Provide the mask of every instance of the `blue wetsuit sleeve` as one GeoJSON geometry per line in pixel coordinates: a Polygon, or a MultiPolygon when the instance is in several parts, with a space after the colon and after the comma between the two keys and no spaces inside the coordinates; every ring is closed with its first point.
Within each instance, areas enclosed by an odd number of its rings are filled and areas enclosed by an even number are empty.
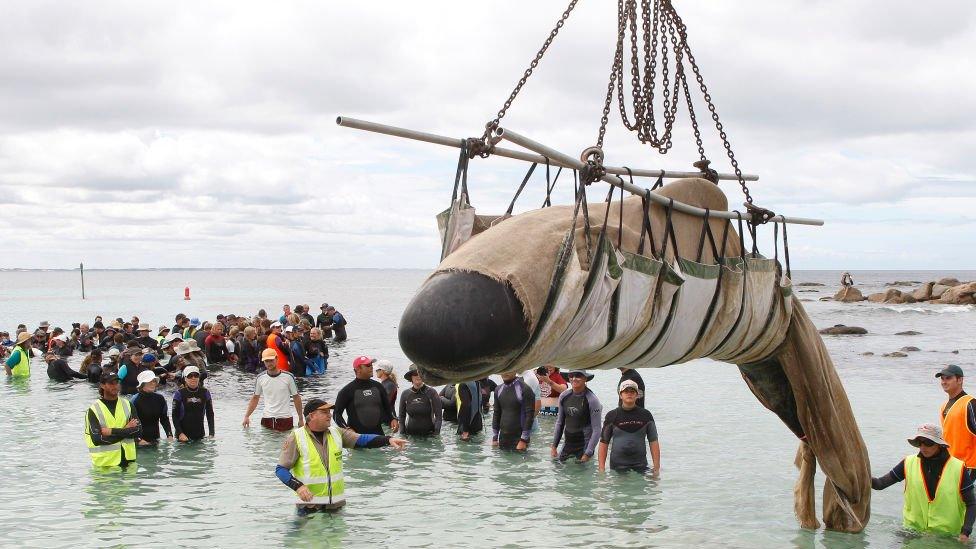
{"type": "Polygon", "coordinates": [[[879,478],[872,478],[872,489],[877,490],[882,490],[905,479],[904,470],[904,460],[902,460],[884,476],[879,478]]]}
{"type": "Polygon", "coordinates": [[[121,380],[125,379],[126,376],[128,372],[127,369],[127,365],[123,365],[119,368],[118,375],[119,379],[121,380]]]}
{"type": "Polygon", "coordinates": [[[383,435],[367,434],[360,434],[355,443],[355,448],[377,448],[389,445],[389,437],[383,435]]]}
{"type": "Polygon", "coordinates": [[[279,464],[280,465],[276,465],[275,474],[280,481],[291,489],[296,490],[304,484],[293,476],[289,469],[279,464]]]}

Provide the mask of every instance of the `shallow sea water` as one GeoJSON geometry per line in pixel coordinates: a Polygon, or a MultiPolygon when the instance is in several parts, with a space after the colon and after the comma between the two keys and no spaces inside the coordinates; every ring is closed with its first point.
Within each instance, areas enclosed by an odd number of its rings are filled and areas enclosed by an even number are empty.
{"type": "MultiPolygon", "coordinates": [[[[637,475],[597,474],[592,465],[551,463],[547,447],[554,419],[542,418],[541,430],[526,455],[497,452],[481,438],[474,443],[458,443],[448,426],[439,439],[413,439],[405,452],[388,449],[350,452],[346,460],[349,504],[337,515],[296,516],[293,494],[272,475],[283,435],[239,426],[254,377],[225,367],[206,382],[215,399],[217,438],[191,444],[163,444],[157,450],[139,452],[138,467],[125,472],[92,472],[82,436],[84,411],[98,395],[86,382],[60,384],[48,381],[41,360],[35,360],[29,382],[0,381],[0,530],[4,546],[87,547],[118,546],[400,546],[663,547],[686,546],[759,547],[955,547],[956,541],[906,535],[901,529],[901,489],[874,492],[872,520],[863,534],[851,535],[799,530],[792,513],[795,441],[785,426],[752,397],[734,366],[704,360],[668,368],[641,371],[661,437],[663,472],[659,481],[637,475]]],[[[208,319],[219,313],[252,313],[262,307],[275,314],[283,304],[332,302],[349,318],[350,341],[334,346],[327,376],[301,382],[302,395],[332,397],[352,376],[351,359],[363,353],[392,359],[402,375],[408,365],[396,342],[396,326],[403,308],[427,274],[420,271],[91,271],[86,274],[87,300],[81,301],[77,272],[0,272],[0,326],[11,331],[20,322],[69,326],[71,322],[138,314],[145,322],[170,324],[177,311],[208,319]],[[189,282],[195,299],[184,303],[181,290],[189,282]]],[[[828,284],[799,294],[818,327],[840,323],[868,328],[867,337],[825,337],[868,446],[874,475],[883,474],[909,452],[904,439],[917,423],[935,421],[944,396],[932,374],[947,362],[976,369],[976,306],[845,304],[815,301],[837,289],[837,272],[794,272],[796,281],[828,284]],[[879,356],[908,344],[923,349],[902,359],[879,356]],[[923,332],[917,336],[894,336],[905,329],[923,332]]],[[[949,275],[973,281],[976,273],[864,272],[853,274],[865,295],[894,280],[927,280],[949,275]]],[[[598,372],[591,386],[611,408],[616,372],[598,372]]]]}

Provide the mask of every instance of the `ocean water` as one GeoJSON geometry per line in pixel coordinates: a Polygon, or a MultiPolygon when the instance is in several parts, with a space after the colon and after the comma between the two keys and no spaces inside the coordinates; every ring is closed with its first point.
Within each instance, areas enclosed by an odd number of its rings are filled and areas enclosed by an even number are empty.
{"type": "MultiPolygon", "coordinates": [[[[48,381],[41,361],[35,361],[29,382],[0,381],[0,530],[4,546],[84,547],[129,546],[391,546],[668,547],[681,546],[774,547],[959,546],[954,541],[906,535],[901,529],[901,488],[874,493],[871,522],[863,533],[854,535],[799,530],[792,511],[795,440],[779,419],[758,404],[732,365],[705,360],[642,372],[661,438],[663,471],[658,481],[635,475],[598,474],[592,465],[554,464],[547,458],[553,418],[545,418],[526,455],[496,452],[483,437],[468,445],[457,441],[448,427],[439,439],[414,439],[403,453],[390,449],[350,452],[346,460],[349,505],[337,515],[296,516],[293,493],[272,475],[283,436],[255,427],[242,429],[241,420],[254,378],[230,368],[215,373],[207,383],[215,398],[217,438],[193,444],[162,444],[158,450],[139,452],[138,467],[125,472],[92,472],[82,436],[84,412],[98,394],[86,381],[63,384],[48,381]]],[[[427,272],[368,270],[302,271],[199,270],[195,271],[87,271],[87,300],[81,301],[78,272],[0,272],[0,327],[12,331],[20,321],[32,327],[46,319],[54,326],[134,314],[154,325],[170,324],[178,311],[208,319],[219,313],[252,313],[261,307],[275,314],[283,304],[331,302],[349,319],[349,341],[332,347],[330,369],[324,378],[301,381],[302,395],[331,397],[352,377],[351,358],[363,353],[391,359],[403,374],[408,365],[395,340],[398,317],[427,272]],[[194,300],[183,302],[183,287],[190,284],[194,300]]],[[[794,281],[824,283],[826,287],[796,287],[817,326],[844,324],[866,327],[867,336],[824,336],[868,445],[874,475],[883,474],[911,450],[904,440],[918,423],[936,421],[944,395],[932,375],[946,363],[976,369],[976,306],[848,304],[817,301],[837,290],[839,272],[797,271],[794,281]],[[902,359],[880,356],[910,344],[921,349],[902,359]],[[921,332],[918,336],[894,336],[905,329],[921,332]]],[[[853,272],[857,285],[867,294],[894,280],[930,280],[946,276],[976,281],[976,272],[853,272]]],[[[598,372],[590,387],[612,408],[617,372],[598,372]]]]}

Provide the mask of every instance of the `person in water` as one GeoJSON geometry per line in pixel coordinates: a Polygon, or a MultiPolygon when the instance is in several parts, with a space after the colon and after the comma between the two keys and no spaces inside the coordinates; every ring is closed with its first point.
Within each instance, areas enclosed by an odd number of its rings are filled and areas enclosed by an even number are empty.
{"type": "Polygon", "coordinates": [[[333,341],[338,342],[347,341],[347,333],[346,328],[347,322],[343,315],[333,307],[329,306],[326,313],[332,318],[332,325],[331,327],[334,333],[333,341]]]}
{"type": "Polygon", "coordinates": [[[560,395],[557,417],[551,449],[551,456],[564,462],[572,457],[584,463],[590,461],[595,454],[601,431],[602,405],[594,392],[587,387],[587,382],[593,379],[594,375],[580,370],[567,372],[571,388],[560,395]],[[562,438],[566,438],[560,452],[559,445],[562,438]]]}
{"type": "Polygon", "coordinates": [[[172,419],[177,438],[181,442],[204,439],[204,418],[206,418],[207,426],[210,437],[215,437],[213,400],[209,391],[200,386],[201,380],[199,369],[195,366],[188,366],[182,371],[185,385],[173,394],[172,413],[172,419]]]}
{"type": "Polygon", "coordinates": [[[440,397],[435,389],[426,385],[416,369],[411,369],[404,376],[412,385],[400,395],[398,410],[399,430],[400,434],[417,435],[439,435],[442,425],[442,405],[440,397]]]}
{"type": "Polygon", "coordinates": [[[484,428],[482,415],[480,387],[477,382],[465,382],[454,385],[455,405],[457,411],[458,425],[457,431],[462,441],[469,441],[472,436],[481,432],[484,428]]]}
{"type": "Polygon", "coordinates": [[[382,384],[372,378],[375,359],[368,356],[358,356],[352,364],[356,377],[339,391],[336,398],[334,415],[336,422],[341,428],[350,428],[358,433],[384,435],[382,424],[388,424],[392,432],[396,432],[400,424],[394,415],[392,405],[382,384]]]}
{"type": "Polygon", "coordinates": [[[93,467],[125,467],[130,463],[136,461],[136,447],[135,440],[141,433],[141,425],[138,419],[133,417],[131,404],[128,400],[119,398],[120,385],[118,376],[113,372],[105,372],[100,379],[99,390],[100,398],[92,404],[88,410],[85,431],[85,437],[93,467]]]}
{"type": "Polygon", "coordinates": [[[270,325],[271,333],[266,337],[265,346],[266,349],[271,349],[277,354],[277,368],[282,371],[291,372],[289,357],[290,353],[290,344],[282,335],[282,331],[283,327],[281,322],[274,322],[270,325]]]}
{"type": "Polygon", "coordinates": [[[102,365],[103,355],[101,351],[97,349],[93,349],[83,360],[81,365],[79,368],[79,372],[85,374],[88,381],[92,383],[98,383],[102,372],[102,365]]]}
{"type": "Polygon", "coordinates": [[[311,375],[322,375],[326,372],[328,363],[329,353],[327,345],[324,340],[322,330],[316,327],[310,329],[307,334],[302,340],[310,370],[311,375]]]}
{"type": "Polygon", "coordinates": [[[456,384],[448,384],[443,387],[439,393],[439,397],[441,401],[444,421],[455,423],[459,422],[457,417],[458,409],[455,396],[456,392],[456,384]]]}
{"type": "Polygon", "coordinates": [[[297,378],[304,377],[309,373],[310,365],[303,345],[300,338],[301,333],[297,326],[289,325],[284,330],[285,338],[289,346],[290,354],[291,373],[297,378]]]}
{"type": "Polygon", "coordinates": [[[557,409],[559,396],[568,389],[568,383],[557,368],[551,363],[537,369],[536,374],[540,387],[540,394],[542,401],[542,408],[541,413],[549,415],[556,415],[558,411],[557,409]]]}
{"type": "Polygon", "coordinates": [[[254,393],[248,404],[242,424],[247,428],[250,424],[250,417],[256,408],[262,396],[264,397],[264,407],[260,424],[264,427],[277,431],[285,432],[293,429],[293,416],[291,411],[293,406],[299,422],[298,426],[303,427],[302,402],[294,376],[289,372],[280,370],[278,366],[278,355],[274,349],[265,349],[262,353],[261,357],[266,370],[256,377],[254,393]]]}
{"type": "Polygon", "coordinates": [[[374,434],[360,434],[350,429],[341,429],[333,423],[333,405],[321,399],[313,398],[303,408],[304,426],[294,429],[291,436],[286,437],[275,470],[276,477],[284,484],[296,492],[300,511],[335,511],[342,508],[346,502],[342,461],[344,448],[377,448],[388,446],[401,450],[407,445],[405,440],[374,434]]]}
{"type": "Polygon", "coordinates": [[[321,312],[316,318],[315,326],[322,330],[322,334],[324,338],[332,338],[332,327],[333,323],[332,316],[328,311],[330,307],[327,303],[323,303],[320,308],[321,312]]]}
{"type": "Polygon", "coordinates": [[[650,472],[654,477],[660,474],[660,449],[656,427],[652,414],[644,408],[637,405],[640,393],[637,383],[633,380],[624,380],[619,387],[619,398],[622,404],[617,408],[609,412],[604,419],[598,451],[598,471],[605,471],[608,454],[610,468],[615,471],[634,471],[642,473],[650,472]],[[648,468],[647,453],[644,446],[647,440],[653,463],[653,468],[648,468]]]}
{"type": "Polygon", "coordinates": [[[121,363],[118,374],[122,382],[122,393],[125,395],[134,395],[137,391],[138,380],[138,375],[145,371],[149,370],[155,366],[155,357],[150,350],[146,349],[133,348],[131,352],[126,352],[126,357],[121,363]],[[147,358],[149,359],[148,363],[144,364],[147,358]]]}
{"type": "Polygon", "coordinates": [[[513,372],[506,372],[501,374],[502,384],[497,386],[495,390],[495,404],[492,417],[492,445],[507,450],[525,451],[530,443],[532,427],[535,415],[534,411],[535,397],[531,389],[513,372]]]}
{"type": "Polygon", "coordinates": [[[31,343],[32,338],[31,334],[25,331],[18,334],[15,344],[12,348],[9,355],[4,363],[6,374],[13,377],[30,377],[30,360],[33,354],[31,343]]]}
{"type": "Polygon", "coordinates": [[[138,336],[134,339],[144,348],[150,348],[154,351],[158,351],[159,341],[150,335],[151,328],[148,323],[140,323],[137,332],[138,336]]]}
{"type": "Polygon", "coordinates": [[[205,338],[203,347],[209,364],[223,363],[228,361],[228,351],[224,335],[224,325],[218,322],[211,327],[210,332],[205,338]]]}
{"type": "Polygon", "coordinates": [[[397,376],[394,371],[393,363],[389,360],[382,359],[377,361],[374,369],[377,379],[383,386],[386,391],[392,407],[396,405],[398,392],[399,392],[397,376]]]}
{"type": "Polygon", "coordinates": [[[47,364],[47,375],[51,380],[61,382],[66,382],[72,379],[87,379],[86,375],[82,373],[74,371],[63,358],[59,358],[53,353],[46,353],[45,360],[47,364]]]}
{"type": "Polygon", "coordinates": [[[949,444],[942,436],[942,429],[936,424],[922,424],[908,441],[911,446],[920,449],[918,453],[906,457],[881,478],[872,478],[872,489],[881,490],[905,480],[903,516],[903,526],[914,531],[956,536],[964,543],[969,540],[976,515],[976,495],[973,484],[976,477],[973,470],[966,468],[963,461],[951,456],[948,450],[949,444]]]}
{"type": "Polygon", "coordinates": [[[629,380],[634,381],[638,388],[638,398],[636,404],[638,407],[645,408],[645,385],[643,380],[637,370],[630,368],[622,367],[617,369],[622,373],[617,385],[618,401],[618,407],[622,406],[623,402],[619,398],[620,388],[625,380],[629,380]]]}
{"type": "Polygon", "coordinates": [[[143,430],[138,438],[138,446],[152,446],[157,444],[160,437],[160,426],[161,424],[168,440],[173,440],[173,434],[168,412],[166,400],[164,396],[155,392],[159,380],[152,371],[144,371],[138,375],[138,392],[130,399],[143,430]]]}
{"type": "Polygon", "coordinates": [[[942,406],[940,411],[941,417],[941,423],[945,439],[949,444],[949,453],[954,457],[963,461],[968,469],[976,468],[976,420],[976,399],[963,391],[964,372],[958,365],[949,365],[934,375],[940,380],[941,386],[949,398],[942,406]]]}

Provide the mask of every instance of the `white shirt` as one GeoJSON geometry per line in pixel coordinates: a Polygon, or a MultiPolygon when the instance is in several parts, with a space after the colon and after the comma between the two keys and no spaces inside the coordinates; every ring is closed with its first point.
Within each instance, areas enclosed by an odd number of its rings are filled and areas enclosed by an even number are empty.
{"type": "Polygon", "coordinates": [[[280,371],[278,375],[272,377],[265,371],[258,375],[255,384],[255,395],[263,396],[264,405],[262,418],[292,418],[294,410],[293,396],[299,393],[294,377],[290,372],[280,371]]]}

